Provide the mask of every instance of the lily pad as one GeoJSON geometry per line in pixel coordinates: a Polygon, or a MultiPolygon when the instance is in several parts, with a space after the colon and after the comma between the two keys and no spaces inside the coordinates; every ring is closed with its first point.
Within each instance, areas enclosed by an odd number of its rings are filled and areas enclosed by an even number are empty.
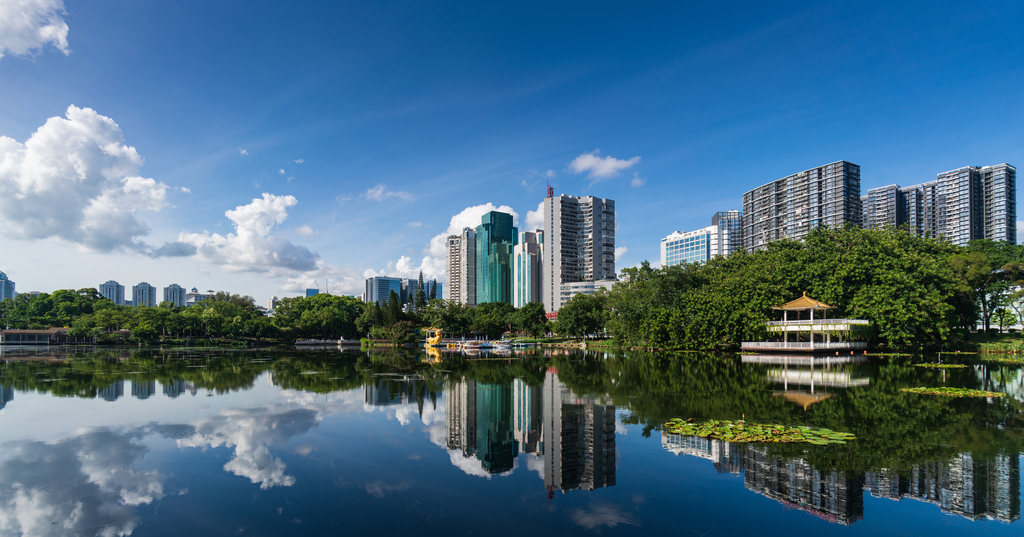
{"type": "Polygon", "coordinates": [[[995,392],[963,388],[943,387],[917,387],[915,388],[903,388],[899,391],[910,393],[932,395],[960,398],[968,397],[972,398],[993,397],[1005,397],[1007,393],[995,392]]]}
{"type": "Polygon", "coordinates": [[[823,428],[795,427],[773,424],[748,423],[744,421],[709,420],[702,423],[676,418],[663,425],[664,433],[699,437],[741,443],[759,442],[786,443],[808,443],[817,445],[836,444],[843,444],[855,438],[854,434],[834,431],[823,428]]]}

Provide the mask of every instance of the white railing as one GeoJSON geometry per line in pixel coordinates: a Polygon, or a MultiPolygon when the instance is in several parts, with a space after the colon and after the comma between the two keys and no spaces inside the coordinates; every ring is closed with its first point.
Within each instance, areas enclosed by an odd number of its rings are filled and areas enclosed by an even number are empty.
{"type": "Polygon", "coordinates": [[[773,326],[800,325],[836,324],[865,325],[869,325],[871,321],[860,319],[817,319],[813,320],[803,320],[781,321],[770,321],[765,324],[773,326]]]}
{"type": "Polygon", "coordinates": [[[867,342],[859,341],[853,341],[851,342],[790,342],[741,342],[741,348],[746,349],[796,349],[819,350],[863,349],[867,348],[867,342]]]}

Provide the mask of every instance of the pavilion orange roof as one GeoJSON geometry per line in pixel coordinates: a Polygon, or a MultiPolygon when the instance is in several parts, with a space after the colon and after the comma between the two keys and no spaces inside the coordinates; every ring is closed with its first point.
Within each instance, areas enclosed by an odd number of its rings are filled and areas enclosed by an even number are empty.
{"type": "Polygon", "coordinates": [[[804,292],[802,297],[786,303],[779,306],[775,306],[774,309],[781,310],[791,310],[826,309],[834,308],[832,306],[807,296],[806,292],[804,292]]]}

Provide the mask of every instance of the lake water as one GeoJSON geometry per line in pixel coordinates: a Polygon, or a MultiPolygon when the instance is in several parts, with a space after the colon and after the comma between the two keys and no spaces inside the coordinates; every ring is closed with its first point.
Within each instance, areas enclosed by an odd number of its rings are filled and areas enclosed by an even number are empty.
{"type": "Polygon", "coordinates": [[[511,357],[443,355],[441,362],[420,352],[244,351],[181,349],[5,349],[0,350],[0,535],[323,535],[332,534],[503,535],[571,534],[636,535],[1022,535],[1020,470],[1024,431],[1024,371],[971,356],[943,356],[968,368],[940,371],[910,366],[936,357],[786,359],[770,356],[531,351],[511,357]],[[675,417],[822,426],[858,435],[846,445],[735,444],[662,434],[660,424],[675,417]],[[900,392],[900,387],[955,386],[1007,392],[1008,398],[953,399],[900,392]]]}

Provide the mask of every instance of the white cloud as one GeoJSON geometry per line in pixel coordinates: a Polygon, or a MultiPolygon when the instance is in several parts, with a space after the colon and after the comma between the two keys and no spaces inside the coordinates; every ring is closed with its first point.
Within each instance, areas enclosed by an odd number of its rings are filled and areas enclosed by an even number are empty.
{"type": "Polygon", "coordinates": [[[307,225],[302,225],[296,228],[296,232],[300,235],[308,237],[312,237],[317,235],[318,233],[309,226],[307,225]]]}
{"type": "Polygon", "coordinates": [[[294,177],[290,176],[287,178],[287,182],[290,182],[294,180],[294,177]]]}
{"type": "Polygon", "coordinates": [[[639,177],[639,172],[634,172],[633,176],[629,184],[633,187],[640,187],[646,185],[646,179],[639,177]]]}
{"type": "Polygon", "coordinates": [[[1024,221],[1018,220],[1016,222],[1016,228],[1018,236],[1024,236],[1024,221]]]}
{"type": "Polygon", "coordinates": [[[240,149],[239,151],[241,156],[247,156],[250,154],[244,149],[240,149]]]}
{"type": "Polygon", "coordinates": [[[62,0],[5,0],[0,3],[0,59],[7,53],[19,56],[30,55],[41,49],[47,44],[51,44],[66,55],[70,53],[67,38],[69,28],[62,16],[66,14],[62,0]]]}
{"type": "Polygon", "coordinates": [[[57,237],[88,250],[106,252],[114,250],[145,247],[140,238],[149,234],[151,229],[135,215],[143,211],[158,211],[164,207],[168,185],[136,175],[144,160],[133,147],[126,145],[122,132],[113,120],[87,108],[78,108],[72,105],[67,109],[66,118],[52,117],[23,144],[11,138],[0,136],[0,224],[9,235],[22,239],[39,239],[57,237]]]}
{"type": "Polygon", "coordinates": [[[447,236],[461,233],[464,228],[469,227],[474,229],[481,224],[482,216],[491,211],[503,212],[513,215],[513,224],[518,226],[519,214],[507,205],[496,206],[489,202],[485,204],[468,207],[452,217],[448,229],[431,239],[427,251],[433,257],[445,257],[447,236]]]}
{"type": "Polygon", "coordinates": [[[384,497],[388,492],[399,491],[405,491],[411,488],[412,484],[407,482],[403,482],[396,485],[390,485],[380,480],[365,484],[364,487],[368,494],[379,499],[384,497]]]}
{"type": "Polygon", "coordinates": [[[122,433],[103,429],[91,430],[55,443],[31,442],[12,442],[4,447],[4,460],[0,464],[0,535],[64,536],[69,535],[130,535],[140,522],[134,507],[162,499],[165,495],[163,488],[165,476],[154,470],[142,471],[135,468],[149,450],[139,442],[142,434],[138,432],[122,433]]]}
{"type": "Polygon", "coordinates": [[[406,224],[406,226],[414,228],[418,227],[422,227],[420,226],[424,225],[420,222],[410,222],[406,224]]]}
{"type": "Polygon", "coordinates": [[[312,271],[320,268],[319,255],[307,248],[271,234],[274,225],[283,223],[287,217],[287,209],[298,202],[294,196],[280,196],[264,193],[262,198],[256,198],[250,203],[225,212],[226,216],[232,221],[235,231],[224,236],[216,233],[193,233],[183,232],[179,235],[178,242],[194,246],[197,250],[195,255],[200,259],[220,266],[228,272],[248,271],[257,272],[271,272],[275,269],[288,269],[298,271],[312,271]]]}
{"type": "Polygon", "coordinates": [[[543,211],[544,205],[543,201],[538,204],[537,210],[527,212],[526,221],[526,231],[531,231],[539,229],[544,229],[544,213],[543,211]]]}
{"type": "Polygon", "coordinates": [[[281,169],[279,169],[278,172],[279,174],[283,175],[285,174],[285,170],[281,169]]]}
{"type": "Polygon", "coordinates": [[[629,248],[622,246],[616,247],[614,253],[616,262],[619,262],[622,258],[627,252],[629,248]]]}
{"type": "Polygon", "coordinates": [[[624,524],[636,526],[641,526],[640,522],[636,518],[629,514],[624,512],[619,508],[611,504],[606,504],[598,502],[591,502],[589,511],[577,508],[570,512],[570,517],[576,524],[592,531],[600,526],[614,527],[620,524],[624,524]]]}
{"type": "Polygon", "coordinates": [[[177,190],[182,193],[187,194],[191,194],[191,190],[189,188],[185,187],[177,187],[177,190]]]}
{"type": "Polygon", "coordinates": [[[602,180],[618,176],[623,171],[640,162],[641,158],[636,156],[626,160],[617,159],[611,156],[601,157],[600,150],[596,150],[590,153],[583,153],[575,159],[568,165],[571,172],[578,174],[587,172],[589,178],[594,179],[592,184],[602,180]]]}
{"type": "Polygon", "coordinates": [[[390,198],[396,197],[403,200],[409,200],[413,197],[409,192],[403,191],[387,191],[386,185],[379,184],[367,190],[365,197],[370,200],[382,202],[390,198]]]}
{"type": "Polygon", "coordinates": [[[301,164],[304,163],[304,159],[300,159],[302,158],[294,160],[292,161],[297,164],[301,164]]]}
{"type": "Polygon", "coordinates": [[[352,196],[348,194],[339,194],[334,201],[340,205],[347,201],[351,200],[352,196]]]}

